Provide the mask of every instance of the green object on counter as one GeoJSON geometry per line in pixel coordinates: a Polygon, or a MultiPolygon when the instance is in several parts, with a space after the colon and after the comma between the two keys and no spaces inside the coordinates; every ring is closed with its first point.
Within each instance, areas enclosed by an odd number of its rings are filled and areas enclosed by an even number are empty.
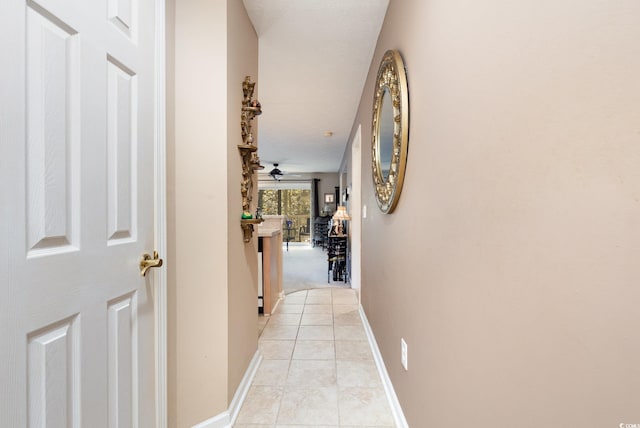
{"type": "Polygon", "coordinates": [[[251,213],[247,212],[243,212],[242,217],[240,218],[245,219],[252,219],[253,217],[251,213]]]}

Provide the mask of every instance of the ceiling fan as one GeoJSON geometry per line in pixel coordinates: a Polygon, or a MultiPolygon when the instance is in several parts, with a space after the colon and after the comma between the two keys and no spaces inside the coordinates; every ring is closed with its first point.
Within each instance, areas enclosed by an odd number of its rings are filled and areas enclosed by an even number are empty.
{"type": "Polygon", "coordinates": [[[282,177],[284,175],[283,171],[282,171],[278,168],[279,164],[280,163],[273,163],[274,167],[269,173],[269,174],[274,180],[279,181],[282,177]]]}
{"type": "Polygon", "coordinates": [[[300,174],[292,173],[279,169],[279,163],[274,162],[273,164],[274,168],[270,171],[269,171],[268,175],[272,177],[275,181],[281,181],[281,180],[285,175],[290,178],[301,177],[301,175],[300,174]]]}

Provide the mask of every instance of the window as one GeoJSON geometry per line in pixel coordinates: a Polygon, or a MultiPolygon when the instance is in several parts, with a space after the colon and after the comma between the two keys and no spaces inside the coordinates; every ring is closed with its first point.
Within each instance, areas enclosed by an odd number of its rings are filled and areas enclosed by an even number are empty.
{"type": "Polygon", "coordinates": [[[303,242],[309,240],[311,224],[310,226],[311,194],[310,183],[288,183],[284,186],[281,182],[277,184],[269,186],[259,186],[258,197],[258,206],[262,208],[263,215],[284,215],[288,221],[291,221],[291,230],[289,238],[291,242],[303,242]]]}

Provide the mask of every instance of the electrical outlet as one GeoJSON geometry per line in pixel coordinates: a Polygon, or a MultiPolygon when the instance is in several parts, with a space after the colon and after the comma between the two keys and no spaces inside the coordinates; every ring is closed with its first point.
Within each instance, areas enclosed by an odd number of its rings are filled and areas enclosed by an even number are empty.
{"type": "Polygon", "coordinates": [[[404,339],[405,338],[401,338],[401,362],[404,369],[408,371],[408,348],[407,344],[404,339]]]}

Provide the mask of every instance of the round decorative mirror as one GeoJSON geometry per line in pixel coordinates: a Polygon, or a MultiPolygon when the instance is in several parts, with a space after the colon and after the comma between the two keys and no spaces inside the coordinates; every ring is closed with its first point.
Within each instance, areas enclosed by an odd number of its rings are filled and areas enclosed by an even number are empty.
{"type": "Polygon", "coordinates": [[[404,64],[402,58],[397,50],[389,50],[385,54],[379,67],[374,94],[372,129],[372,173],[377,204],[383,213],[391,213],[396,206],[402,190],[408,147],[408,131],[409,119],[407,82],[404,64]]]}

